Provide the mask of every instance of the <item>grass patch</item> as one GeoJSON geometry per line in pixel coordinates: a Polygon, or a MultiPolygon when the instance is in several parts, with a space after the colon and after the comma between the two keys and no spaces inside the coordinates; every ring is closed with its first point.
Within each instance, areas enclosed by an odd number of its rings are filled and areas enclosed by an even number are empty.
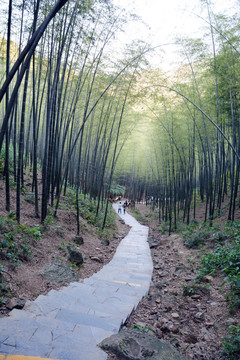
{"type": "Polygon", "coordinates": [[[146,224],[148,223],[148,219],[145,217],[143,217],[139,211],[135,209],[131,209],[131,212],[137,221],[141,223],[146,224]]]}

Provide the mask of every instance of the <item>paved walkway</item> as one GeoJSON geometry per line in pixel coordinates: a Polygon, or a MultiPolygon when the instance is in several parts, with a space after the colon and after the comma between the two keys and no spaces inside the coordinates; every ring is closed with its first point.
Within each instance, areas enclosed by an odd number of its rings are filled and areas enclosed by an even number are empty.
{"type": "MultiPolygon", "coordinates": [[[[0,318],[0,356],[0,360],[6,358],[2,355],[14,354],[23,355],[32,357],[7,357],[7,359],[33,359],[37,357],[67,360],[107,360],[107,354],[97,347],[98,343],[105,338],[118,332],[119,328],[149,289],[153,267],[150,250],[147,242],[148,228],[139,224],[133,217],[126,213],[120,215],[131,228],[129,233],[120,243],[112,260],[97,273],[81,282],[74,282],[58,291],[52,289],[46,296],[40,295],[34,302],[28,302],[23,310],[14,310],[10,313],[10,317],[0,318]]],[[[113,209],[117,210],[115,204],[113,209]]]]}

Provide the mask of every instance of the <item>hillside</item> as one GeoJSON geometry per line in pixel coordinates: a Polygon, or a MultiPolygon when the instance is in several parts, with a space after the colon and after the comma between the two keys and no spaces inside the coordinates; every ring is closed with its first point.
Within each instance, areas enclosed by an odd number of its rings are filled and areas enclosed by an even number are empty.
{"type": "MultiPolygon", "coordinates": [[[[233,308],[230,314],[230,304],[226,300],[230,292],[230,286],[221,271],[217,270],[214,275],[205,275],[201,281],[194,281],[198,275],[203,254],[215,250],[217,241],[214,237],[214,232],[217,232],[218,224],[225,223],[225,214],[215,222],[213,231],[206,228],[208,235],[207,241],[202,246],[190,248],[185,245],[182,233],[174,233],[169,236],[156,219],[158,214],[142,204],[136,204],[136,210],[131,213],[141,222],[150,227],[149,240],[152,254],[154,269],[150,290],[130,317],[125,325],[128,328],[136,327],[144,331],[151,331],[161,339],[173,345],[189,359],[203,360],[239,359],[240,353],[239,334],[240,313],[237,307],[233,308]],[[230,356],[222,356],[223,341],[230,332],[229,325],[236,328],[235,335],[231,335],[231,340],[225,348],[230,356]]],[[[199,224],[201,224],[203,210],[198,207],[199,224]]],[[[110,354],[108,360],[119,360],[119,358],[110,354]]],[[[221,244],[225,244],[222,239],[221,244]]]]}
{"type": "MultiPolygon", "coordinates": [[[[97,271],[105,264],[111,260],[119,243],[128,231],[128,227],[119,219],[114,220],[110,228],[105,229],[105,232],[101,232],[99,228],[89,223],[88,221],[81,218],[81,236],[85,242],[81,245],[76,244],[76,211],[70,196],[63,197],[61,201],[61,206],[56,219],[50,214],[42,225],[39,220],[34,216],[34,205],[31,201],[31,193],[27,191],[22,196],[22,206],[21,213],[22,219],[20,227],[15,220],[13,211],[8,215],[3,206],[5,202],[4,195],[4,183],[1,179],[0,184],[0,245],[0,316],[6,316],[13,306],[17,306],[19,300],[23,300],[23,304],[28,300],[34,300],[38,295],[48,293],[51,289],[55,289],[68,283],[66,282],[59,284],[53,281],[48,280],[39,274],[46,264],[62,264],[73,270],[79,279],[87,278],[97,271]],[[69,253],[67,249],[69,245],[82,253],[83,257],[83,265],[77,265],[69,260],[69,253]]],[[[11,189],[11,199],[12,205],[14,208],[15,190],[11,189]]],[[[29,184],[29,191],[31,187],[29,184]]]]}
{"type": "MultiPolygon", "coordinates": [[[[205,253],[217,250],[215,246],[231,242],[232,238],[225,238],[226,233],[224,227],[226,220],[226,213],[216,220],[212,229],[202,224],[204,210],[199,206],[197,211],[198,221],[193,222],[191,226],[182,228],[180,232],[168,235],[164,224],[159,224],[157,217],[157,209],[153,210],[144,204],[136,204],[136,210],[128,210],[141,222],[150,227],[149,244],[151,248],[154,268],[151,288],[149,292],[129,318],[125,326],[129,328],[136,327],[145,331],[152,331],[160,338],[172,344],[189,359],[199,359],[210,360],[227,358],[222,355],[222,342],[229,332],[229,326],[234,326],[239,330],[240,313],[238,308],[234,307],[230,313],[229,303],[225,301],[230,292],[230,286],[219,269],[213,274],[204,275],[200,282],[195,280],[199,272],[202,257],[205,253]],[[208,235],[204,241],[200,239],[200,246],[189,246],[192,235],[199,227],[202,232],[208,235]]],[[[105,264],[110,261],[120,241],[127,233],[129,229],[116,215],[115,221],[116,227],[112,226],[105,234],[101,234],[96,226],[81,218],[81,235],[84,241],[82,245],[76,245],[76,218],[74,205],[69,195],[61,198],[61,206],[56,219],[51,214],[42,226],[34,216],[34,206],[31,202],[26,185],[26,191],[22,196],[22,225],[20,226],[12,219],[14,212],[9,213],[9,218],[2,206],[0,210],[1,244],[1,316],[6,316],[11,309],[19,305],[19,299],[25,301],[34,299],[40,294],[44,294],[63,285],[43,278],[39,273],[43,269],[44,265],[56,263],[66,265],[74,271],[80,279],[88,277],[99,270],[105,264]],[[67,246],[72,245],[83,254],[84,261],[80,266],[70,262],[67,246]],[[8,247],[3,247],[5,238],[8,242],[8,247]]],[[[1,197],[1,204],[4,204],[4,184],[2,180],[0,185],[1,197]]],[[[11,199],[13,203],[15,196],[15,191],[11,189],[11,199]]],[[[109,355],[109,360],[118,358],[114,355],[109,355]]],[[[239,357],[228,357],[233,360],[239,357]]]]}

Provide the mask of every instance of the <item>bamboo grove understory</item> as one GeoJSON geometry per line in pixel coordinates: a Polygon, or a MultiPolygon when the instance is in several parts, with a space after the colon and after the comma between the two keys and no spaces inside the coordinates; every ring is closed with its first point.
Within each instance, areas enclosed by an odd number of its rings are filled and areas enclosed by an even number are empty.
{"type": "Polygon", "coordinates": [[[79,234],[79,195],[84,194],[97,203],[97,213],[104,210],[105,216],[102,224],[104,228],[109,204],[107,200],[113,191],[113,184],[118,183],[126,188],[125,197],[137,201],[146,200],[159,209],[159,221],[169,222],[169,231],[176,229],[179,220],[189,223],[196,215],[196,207],[201,201],[205,207],[205,221],[212,223],[215,216],[220,215],[223,209],[228,209],[228,219],[233,221],[239,205],[240,132],[239,81],[240,56],[239,49],[240,22],[238,16],[229,17],[219,14],[214,14],[208,1],[201,2],[207,16],[204,21],[205,37],[198,39],[176,39],[176,45],[183,61],[174,70],[162,72],[160,56],[158,69],[149,65],[148,54],[154,52],[150,45],[139,40],[130,45],[119,55],[115,43],[115,37],[128,20],[127,15],[114,6],[110,0],[33,0],[9,0],[4,13],[5,24],[1,28],[0,93],[1,105],[0,112],[1,128],[0,132],[1,170],[5,185],[6,211],[16,211],[16,221],[21,222],[21,196],[26,180],[25,174],[31,175],[36,217],[41,217],[42,222],[47,218],[49,205],[57,216],[61,198],[70,186],[75,192],[79,234]],[[16,189],[16,203],[11,203],[10,190],[13,183],[16,189]]]}

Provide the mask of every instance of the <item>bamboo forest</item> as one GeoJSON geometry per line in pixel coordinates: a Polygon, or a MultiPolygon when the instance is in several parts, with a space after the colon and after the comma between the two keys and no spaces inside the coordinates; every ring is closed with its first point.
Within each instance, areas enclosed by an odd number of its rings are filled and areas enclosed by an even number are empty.
{"type": "Polygon", "coordinates": [[[0,142],[2,163],[6,184],[6,209],[16,208],[16,219],[21,222],[21,206],[20,195],[24,185],[24,169],[30,168],[32,172],[32,190],[35,195],[35,214],[45,220],[49,201],[57,214],[60,198],[68,186],[74,187],[77,197],[79,193],[88,194],[96,201],[108,198],[113,184],[118,183],[126,188],[126,197],[139,201],[144,196],[153,196],[159,208],[159,218],[171,222],[171,228],[176,228],[178,218],[189,223],[191,206],[195,209],[197,198],[206,203],[205,220],[210,220],[221,211],[225,198],[229,197],[228,220],[234,220],[235,209],[238,205],[239,159],[239,120],[237,75],[238,51],[238,17],[229,18],[222,15],[217,16],[209,11],[207,22],[212,40],[211,49],[200,39],[176,39],[186,62],[171,75],[158,69],[149,69],[146,54],[155,50],[140,41],[127,49],[120,59],[111,58],[111,43],[115,34],[124,23],[124,17],[108,2],[85,2],[61,1],[56,3],[37,1],[16,5],[15,16],[10,2],[6,31],[1,40],[1,115],[2,121],[0,142]],[[12,180],[16,185],[16,204],[10,204],[9,189],[12,180]],[[11,35],[18,35],[18,43],[11,41],[11,35]],[[42,193],[40,204],[38,198],[38,192],[42,193]],[[42,185],[37,182],[40,177],[42,185]]]}
{"type": "MultiPolygon", "coordinates": [[[[126,31],[128,24],[135,26],[142,21],[138,15],[120,6],[113,0],[5,0],[0,7],[0,188],[1,195],[0,228],[0,308],[5,306],[8,298],[6,284],[11,282],[24,257],[30,258],[31,239],[43,236],[43,232],[57,224],[64,211],[71,212],[74,235],[84,238],[84,233],[95,234],[95,230],[89,230],[88,224],[95,226],[99,238],[109,242],[114,224],[112,204],[122,199],[132,205],[130,210],[137,220],[148,225],[154,219],[154,227],[170,239],[180,233],[188,249],[203,249],[205,238],[198,243],[190,243],[189,239],[197,229],[212,239],[217,236],[212,252],[203,258],[198,280],[221,272],[230,292],[228,299],[228,309],[235,320],[230,325],[231,335],[224,329],[221,344],[225,352],[219,353],[220,342],[216,342],[216,355],[202,355],[192,348],[182,352],[190,359],[239,359],[240,353],[239,309],[240,305],[240,244],[240,90],[240,25],[239,4],[237,0],[231,13],[218,11],[218,1],[199,0],[196,13],[191,16],[201,22],[200,36],[181,35],[176,32],[174,42],[175,59],[165,60],[171,43],[151,42],[151,35],[147,40],[139,34],[126,31]],[[26,221],[26,211],[34,227],[34,231],[26,221]],[[128,37],[133,39],[124,43],[123,38],[128,37]],[[13,265],[6,269],[7,260],[13,265]],[[215,227],[219,220],[221,229],[215,227]]],[[[186,295],[200,296],[194,284],[186,295]]],[[[67,247],[64,239],[56,247],[64,252],[67,247]]],[[[161,336],[170,336],[172,329],[165,331],[162,325],[161,336]]]]}

